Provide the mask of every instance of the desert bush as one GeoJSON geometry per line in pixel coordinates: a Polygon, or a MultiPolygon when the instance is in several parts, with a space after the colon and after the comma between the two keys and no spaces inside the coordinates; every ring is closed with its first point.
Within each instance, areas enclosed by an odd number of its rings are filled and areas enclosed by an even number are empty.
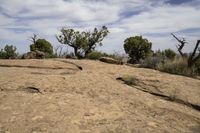
{"type": "Polygon", "coordinates": [[[0,53],[0,59],[6,59],[6,53],[3,48],[2,50],[1,48],[0,53]]]}
{"type": "Polygon", "coordinates": [[[115,51],[113,54],[107,54],[107,57],[110,57],[122,63],[127,63],[128,57],[126,54],[120,54],[120,53],[115,51]]]}
{"type": "Polygon", "coordinates": [[[137,86],[139,84],[139,80],[136,78],[132,76],[127,76],[123,78],[125,83],[125,84],[129,85],[133,85],[137,86]]]}
{"type": "Polygon", "coordinates": [[[86,56],[86,58],[94,60],[99,60],[101,57],[108,56],[107,54],[97,51],[94,51],[90,53],[86,56]]]}
{"type": "Polygon", "coordinates": [[[163,51],[166,58],[170,59],[171,60],[175,59],[176,55],[176,54],[173,50],[169,49],[167,49],[163,51]]]}
{"type": "Polygon", "coordinates": [[[176,53],[171,49],[165,49],[164,51],[158,50],[153,53],[153,56],[156,57],[166,58],[171,60],[175,59],[176,55],[176,53]]]}
{"type": "Polygon", "coordinates": [[[199,76],[200,74],[200,59],[195,63],[194,68],[195,66],[195,71],[199,76]]]}
{"type": "Polygon", "coordinates": [[[115,52],[112,54],[110,54],[98,51],[94,51],[90,53],[86,56],[87,59],[98,60],[103,57],[109,57],[119,62],[124,63],[127,61],[127,57],[124,55],[117,53],[119,52],[115,52]]]}
{"type": "Polygon", "coordinates": [[[16,52],[17,48],[15,46],[11,45],[6,45],[3,50],[2,48],[0,51],[0,58],[3,59],[15,59],[16,58],[18,54],[16,52]]]}
{"type": "Polygon", "coordinates": [[[150,56],[144,59],[145,60],[140,60],[140,67],[142,67],[154,69],[158,69],[158,65],[165,62],[166,58],[164,52],[159,50],[158,50],[154,52],[152,52],[152,56],[150,56]]]}
{"type": "Polygon", "coordinates": [[[153,52],[152,56],[150,56],[144,59],[145,60],[140,60],[141,67],[156,69],[158,69],[158,67],[160,64],[164,64],[166,62],[170,60],[174,60],[176,56],[176,54],[173,50],[169,49],[167,49],[163,51],[158,50],[155,52],[153,52]]]}
{"type": "Polygon", "coordinates": [[[63,55],[63,57],[71,59],[77,59],[77,58],[73,52],[67,53],[69,52],[64,52],[63,55]]]}
{"type": "Polygon", "coordinates": [[[151,56],[158,57],[163,57],[161,58],[165,57],[165,53],[163,51],[159,50],[156,51],[152,53],[154,54],[151,56]]]}
{"type": "Polygon", "coordinates": [[[161,71],[174,74],[189,76],[193,76],[196,75],[195,70],[194,72],[195,68],[194,67],[190,69],[188,67],[187,59],[185,58],[176,58],[176,59],[172,61],[173,60],[169,60],[163,63],[164,64],[159,64],[158,69],[161,71]]]}
{"type": "Polygon", "coordinates": [[[30,45],[30,50],[33,51],[39,50],[40,51],[44,52],[46,55],[46,57],[52,57],[53,53],[53,48],[51,44],[51,43],[44,39],[38,39],[35,43],[35,44],[30,45]]]}
{"type": "Polygon", "coordinates": [[[164,63],[164,58],[157,56],[151,56],[153,57],[149,57],[144,60],[141,60],[140,63],[140,67],[151,68],[152,69],[156,69],[157,70],[159,65],[162,63],[164,63]]]}
{"type": "Polygon", "coordinates": [[[171,60],[167,58],[163,58],[160,56],[154,56],[147,58],[140,62],[140,67],[142,67],[154,69],[165,72],[173,74],[175,74],[187,76],[193,76],[200,75],[200,61],[193,66],[192,68],[188,68],[188,65],[187,58],[176,57],[174,60],[171,60]]]}
{"type": "Polygon", "coordinates": [[[140,81],[139,80],[139,79],[133,76],[127,76],[129,75],[117,78],[117,80],[121,80],[122,81],[126,84],[132,86],[138,86],[140,81]]]}
{"type": "Polygon", "coordinates": [[[152,43],[150,42],[146,39],[145,39],[141,36],[134,36],[136,37],[131,37],[127,38],[124,42],[124,48],[125,52],[129,55],[130,58],[129,63],[138,63],[140,59],[145,59],[151,52],[152,43]]]}

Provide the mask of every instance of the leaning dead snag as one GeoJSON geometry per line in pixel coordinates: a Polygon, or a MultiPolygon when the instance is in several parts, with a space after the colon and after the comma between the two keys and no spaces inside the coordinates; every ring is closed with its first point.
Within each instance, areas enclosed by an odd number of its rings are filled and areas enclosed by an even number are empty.
{"type": "Polygon", "coordinates": [[[178,51],[183,58],[184,55],[182,51],[183,47],[184,47],[186,42],[184,38],[182,40],[177,37],[172,33],[170,34],[181,44],[179,45],[178,43],[177,47],[178,51]]]}
{"type": "MultiPolygon", "coordinates": [[[[199,58],[200,60],[200,50],[199,43],[200,45],[200,40],[197,40],[196,46],[195,47],[192,53],[192,55],[191,53],[187,59],[188,67],[189,68],[191,68],[195,63],[199,58]],[[198,49],[199,53],[197,55],[197,51],[198,49]]],[[[177,48],[181,56],[184,57],[184,55],[182,51],[183,47],[185,46],[186,42],[184,38],[182,40],[177,37],[172,33],[170,34],[181,44],[177,46],[177,48]]]]}
{"type": "Polygon", "coordinates": [[[188,60],[188,67],[192,67],[199,58],[200,60],[200,50],[199,43],[200,45],[200,40],[197,40],[196,46],[195,47],[193,51],[188,60]],[[197,56],[196,57],[197,48],[199,52],[197,56]]]}
{"type": "Polygon", "coordinates": [[[37,38],[37,34],[32,34],[34,35],[30,37],[29,41],[30,41],[34,44],[36,44],[37,38]]]}
{"type": "Polygon", "coordinates": [[[63,46],[61,45],[57,46],[54,48],[54,49],[56,57],[62,57],[62,54],[63,46]]]}

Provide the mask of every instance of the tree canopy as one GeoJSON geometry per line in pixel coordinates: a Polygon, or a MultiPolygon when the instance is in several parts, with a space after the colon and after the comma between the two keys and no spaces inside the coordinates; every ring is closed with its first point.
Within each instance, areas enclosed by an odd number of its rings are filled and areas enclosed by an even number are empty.
{"type": "Polygon", "coordinates": [[[44,39],[38,39],[35,43],[35,44],[30,45],[30,51],[34,51],[38,50],[48,54],[51,55],[53,54],[53,48],[51,44],[51,43],[44,39]]]}
{"type": "Polygon", "coordinates": [[[95,29],[91,32],[86,32],[86,38],[87,36],[86,40],[87,38],[87,44],[85,48],[85,53],[86,55],[90,53],[95,50],[95,49],[97,45],[101,46],[103,45],[102,43],[103,39],[107,36],[109,32],[106,26],[102,26],[102,27],[101,29],[93,28],[95,29]]]}
{"type": "Polygon", "coordinates": [[[132,63],[138,63],[140,59],[145,59],[145,57],[147,57],[151,52],[152,43],[150,42],[146,39],[145,39],[141,36],[137,36],[133,37],[130,37],[126,39],[125,38],[124,44],[124,48],[125,52],[129,55],[130,59],[129,62],[132,63]]]}
{"type": "Polygon", "coordinates": [[[2,48],[0,51],[0,58],[3,59],[13,59],[17,57],[17,53],[16,52],[17,48],[15,46],[11,45],[6,45],[3,50],[2,48]]]}
{"type": "Polygon", "coordinates": [[[86,56],[93,51],[94,51],[97,45],[102,46],[102,42],[105,37],[106,37],[109,32],[106,26],[102,26],[102,28],[101,29],[93,28],[95,29],[91,32],[92,31],[85,31],[79,32],[81,31],[76,31],[73,29],[63,28],[60,30],[61,34],[56,36],[57,39],[60,43],[65,44],[73,48],[74,50],[74,54],[78,57],[84,57],[86,56]]]}

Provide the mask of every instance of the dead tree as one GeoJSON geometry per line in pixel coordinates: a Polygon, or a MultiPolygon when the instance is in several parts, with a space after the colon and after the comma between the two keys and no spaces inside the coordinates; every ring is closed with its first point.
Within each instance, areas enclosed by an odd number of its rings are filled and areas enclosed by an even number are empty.
{"type": "Polygon", "coordinates": [[[33,34],[33,36],[31,37],[29,37],[29,41],[30,41],[34,44],[36,44],[38,34],[37,36],[37,34],[33,34]]]}
{"type": "Polygon", "coordinates": [[[56,57],[61,57],[62,55],[63,46],[61,45],[58,46],[54,48],[54,49],[56,57]]]}
{"type": "Polygon", "coordinates": [[[186,42],[184,38],[181,40],[172,33],[170,34],[181,44],[179,45],[178,43],[177,47],[178,51],[183,58],[184,56],[184,55],[182,51],[183,47],[184,47],[186,42]]]}
{"type": "Polygon", "coordinates": [[[188,59],[188,67],[192,68],[191,67],[196,63],[194,62],[198,62],[196,61],[200,59],[200,50],[199,43],[200,45],[200,40],[197,40],[196,46],[195,47],[192,53],[188,59]],[[197,48],[199,52],[198,53],[197,55],[197,48]]]}
{"type": "MultiPolygon", "coordinates": [[[[191,68],[196,63],[199,58],[200,60],[200,50],[199,43],[200,45],[200,40],[197,40],[196,46],[195,47],[193,51],[189,56],[187,59],[188,67],[189,68],[191,68]],[[199,51],[197,54],[197,49],[199,51]]],[[[172,33],[171,33],[174,38],[181,44],[177,46],[177,48],[181,56],[184,57],[184,55],[182,51],[182,48],[185,46],[186,42],[184,38],[181,40],[178,38],[172,33]]]]}

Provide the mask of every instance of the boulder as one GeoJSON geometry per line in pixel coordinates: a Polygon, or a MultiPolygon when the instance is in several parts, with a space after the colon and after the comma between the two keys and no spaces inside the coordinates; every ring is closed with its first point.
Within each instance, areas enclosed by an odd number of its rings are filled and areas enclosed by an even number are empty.
{"type": "Polygon", "coordinates": [[[39,59],[44,59],[45,57],[45,53],[41,51],[36,50],[35,53],[36,51],[36,57],[39,59]]]}
{"type": "Polygon", "coordinates": [[[37,50],[36,51],[32,51],[24,54],[22,57],[22,59],[44,59],[45,57],[45,53],[37,50]]]}
{"type": "Polygon", "coordinates": [[[124,63],[122,62],[109,57],[101,57],[99,60],[106,63],[113,64],[118,64],[122,65],[124,63]]]}

